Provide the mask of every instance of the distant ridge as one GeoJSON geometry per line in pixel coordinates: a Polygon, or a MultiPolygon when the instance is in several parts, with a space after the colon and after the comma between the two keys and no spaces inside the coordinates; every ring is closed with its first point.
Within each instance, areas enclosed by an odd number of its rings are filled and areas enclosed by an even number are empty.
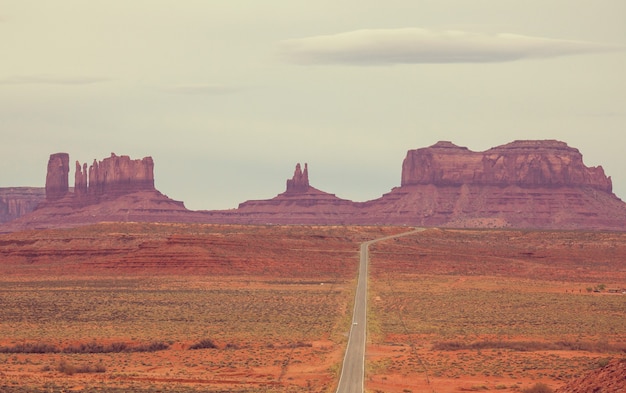
{"type": "Polygon", "coordinates": [[[252,200],[241,203],[237,209],[208,211],[189,211],[182,202],[172,200],[154,188],[153,161],[151,157],[136,160],[114,154],[90,167],[76,163],[75,188],[71,190],[67,183],[69,157],[65,152],[51,155],[48,167],[45,199],[31,212],[0,227],[3,232],[25,229],[73,226],[108,221],[181,222],[250,224],[390,225],[433,226],[467,228],[510,228],[626,231],[626,204],[613,194],[611,178],[605,175],[603,167],[585,167],[580,151],[554,139],[516,141],[477,153],[444,140],[428,147],[408,151],[402,165],[401,184],[379,198],[365,202],[353,202],[317,189],[309,184],[309,166],[297,164],[292,178],[287,180],[285,191],[268,200],[252,200]]]}

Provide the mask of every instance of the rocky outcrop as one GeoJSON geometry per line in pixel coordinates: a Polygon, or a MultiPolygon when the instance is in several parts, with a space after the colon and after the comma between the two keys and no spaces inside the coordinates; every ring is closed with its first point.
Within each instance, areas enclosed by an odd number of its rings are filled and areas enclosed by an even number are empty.
{"type": "Polygon", "coordinates": [[[295,169],[293,177],[286,182],[286,191],[271,199],[265,200],[251,200],[241,203],[235,212],[214,213],[206,212],[219,222],[256,223],[268,223],[303,224],[318,223],[326,224],[335,223],[340,224],[350,219],[351,215],[356,213],[353,201],[338,198],[334,195],[317,189],[309,184],[308,167],[306,163],[303,171],[299,162],[295,169]]]}
{"type": "Polygon", "coordinates": [[[37,228],[68,227],[106,221],[150,221],[154,222],[167,221],[202,221],[188,211],[182,202],[173,200],[162,194],[154,188],[153,161],[151,157],[133,160],[128,156],[118,156],[113,153],[101,161],[94,160],[93,164],[88,168],[76,161],[75,186],[73,191],[68,187],[69,157],[68,153],[58,153],[50,156],[46,179],[46,200],[39,204],[31,213],[3,225],[0,232],[8,232],[25,229],[37,228]]]}
{"type": "Polygon", "coordinates": [[[14,220],[31,212],[43,201],[46,199],[46,192],[45,188],[39,187],[11,187],[9,188],[0,188],[0,223],[2,223],[14,220]]]}
{"type": "Polygon", "coordinates": [[[310,186],[308,165],[297,164],[292,178],[286,181],[286,191],[270,199],[242,202],[236,210],[190,212],[179,202],[169,199],[154,188],[153,162],[150,156],[140,160],[114,155],[101,161],[96,161],[88,168],[86,164],[76,163],[75,192],[68,191],[66,183],[68,157],[64,153],[52,155],[49,162],[46,189],[47,200],[14,227],[19,228],[60,226],[103,221],[165,221],[244,224],[399,225],[469,228],[501,228],[626,230],[626,204],[613,194],[611,180],[600,167],[588,167],[584,165],[581,153],[563,142],[548,140],[544,141],[517,141],[482,152],[475,152],[446,141],[429,147],[408,151],[402,165],[401,185],[378,199],[365,202],[352,202],[310,186]]]}
{"type": "Polygon", "coordinates": [[[81,166],[80,162],[76,160],[75,169],[75,181],[74,192],[77,197],[81,198],[85,197],[88,193],[88,172],[87,163],[85,163],[81,166]]]}
{"type": "Polygon", "coordinates": [[[563,386],[557,389],[554,393],[588,393],[592,392],[605,393],[623,393],[626,389],[626,359],[613,359],[604,367],[594,370],[583,376],[575,379],[563,386]]]}
{"type": "Polygon", "coordinates": [[[602,167],[586,167],[583,162],[581,153],[563,142],[551,140],[544,141],[517,141],[482,152],[473,152],[464,147],[460,147],[448,142],[439,142],[431,147],[408,151],[402,167],[402,186],[419,185],[451,186],[470,185],[493,186],[517,186],[527,188],[547,187],[551,188],[566,187],[586,187],[610,193],[612,189],[611,179],[605,176],[602,167]]]}
{"type": "Polygon", "coordinates": [[[140,159],[131,160],[129,156],[118,156],[111,152],[111,156],[100,161],[94,160],[88,171],[86,163],[81,166],[79,162],[76,162],[75,185],[75,190],[76,197],[80,199],[86,197],[92,201],[105,196],[109,198],[140,191],[154,190],[154,177],[153,173],[154,165],[152,157],[147,157],[140,159]]]}
{"type": "Polygon", "coordinates": [[[45,188],[46,192],[46,199],[49,201],[53,201],[58,200],[66,196],[69,191],[68,177],[69,171],[69,154],[65,153],[57,153],[50,155],[47,167],[47,171],[45,188]]]}
{"type": "Polygon", "coordinates": [[[626,205],[612,193],[611,179],[605,175],[601,167],[585,167],[581,153],[563,142],[548,140],[543,141],[517,141],[482,152],[474,152],[447,142],[440,142],[430,147],[409,151],[403,162],[401,187],[396,188],[379,199],[363,203],[371,219],[381,222],[408,225],[463,227],[500,227],[566,229],[607,229],[626,230],[626,205]]]}
{"type": "Polygon", "coordinates": [[[304,193],[308,191],[310,187],[308,176],[308,165],[306,162],[304,170],[302,172],[300,163],[297,163],[292,179],[288,179],[286,183],[286,194],[300,193],[304,193]]]}

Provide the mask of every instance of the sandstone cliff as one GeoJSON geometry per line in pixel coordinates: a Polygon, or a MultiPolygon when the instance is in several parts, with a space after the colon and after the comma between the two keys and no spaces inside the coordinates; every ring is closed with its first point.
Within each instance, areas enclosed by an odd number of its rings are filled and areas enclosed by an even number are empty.
{"type": "Polygon", "coordinates": [[[104,196],[110,198],[139,191],[154,190],[154,177],[153,173],[154,165],[153,161],[151,157],[147,157],[140,159],[131,160],[129,156],[118,156],[111,152],[111,156],[100,161],[94,160],[87,172],[87,163],[81,166],[79,162],[76,162],[75,182],[75,193],[77,197],[82,198],[88,196],[90,200],[98,199],[104,196]]]}
{"type": "Polygon", "coordinates": [[[402,167],[402,186],[419,185],[454,186],[469,185],[537,187],[587,187],[610,193],[612,189],[611,179],[605,176],[602,167],[586,167],[583,162],[582,153],[561,141],[547,140],[545,141],[517,141],[482,152],[474,152],[447,142],[439,142],[431,147],[408,151],[402,167]]]}
{"type": "Polygon", "coordinates": [[[16,228],[48,227],[106,221],[165,221],[213,223],[272,224],[308,224],[339,225],[346,224],[431,226],[475,228],[492,227],[551,229],[585,229],[626,231],[626,204],[613,194],[611,179],[605,175],[602,167],[585,167],[581,152],[560,141],[547,140],[543,141],[517,141],[481,152],[475,152],[448,142],[441,142],[429,147],[408,151],[402,165],[401,184],[380,198],[365,202],[352,202],[310,186],[308,165],[297,164],[292,178],[286,181],[286,191],[270,199],[245,201],[236,209],[220,211],[188,211],[181,202],[170,200],[154,188],[153,162],[150,156],[140,160],[114,155],[101,161],[96,161],[88,168],[86,164],[76,163],[75,191],[71,192],[67,186],[69,156],[64,153],[52,154],[48,166],[45,201],[32,213],[21,219],[10,228],[5,225],[1,230],[10,231],[16,228]]]}
{"type": "Polygon", "coordinates": [[[69,168],[69,154],[65,153],[58,153],[50,155],[47,168],[45,191],[46,189],[46,199],[52,201],[60,199],[67,195],[69,188],[68,180],[69,168]]]}
{"type": "Polygon", "coordinates": [[[69,165],[69,155],[65,153],[57,153],[50,156],[46,178],[46,199],[38,205],[31,213],[3,225],[0,232],[7,232],[24,229],[36,228],[67,227],[107,221],[188,221],[194,215],[187,215],[188,211],[182,202],[172,200],[155,189],[153,172],[154,164],[151,157],[133,160],[128,156],[118,156],[113,153],[101,161],[94,160],[93,164],[88,168],[76,161],[75,186],[73,191],[68,187],[69,165]]]}
{"type": "Polygon", "coordinates": [[[287,180],[286,185],[286,193],[290,194],[295,193],[303,193],[308,191],[310,186],[308,176],[308,165],[309,164],[305,163],[305,168],[302,172],[300,163],[297,163],[296,168],[294,174],[292,178],[287,180]]]}
{"type": "Polygon", "coordinates": [[[33,211],[37,205],[46,199],[46,190],[41,187],[12,187],[8,188],[0,188],[0,223],[11,221],[29,213],[33,211]]]}
{"type": "Polygon", "coordinates": [[[235,212],[207,212],[218,222],[257,223],[271,223],[302,224],[319,223],[328,224],[332,223],[339,224],[346,222],[352,214],[356,213],[353,202],[339,198],[309,185],[308,167],[306,163],[303,171],[299,162],[295,169],[293,177],[286,181],[286,191],[271,199],[265,200],[251,200],[241,203],[235,212]]]}
{"type": "Polygon", "coordinates": [[[364,203],[363,208],[369,211],[369,215],[381,222],[409,225],[462,227],[498,227],[576,229],[578,228],[626,230],[626,205],[612,193],[611,179],[605,175],[601,167],[585,167],[580,151],[558,141],[547,140],[543,141],[517,141],[482,152],[474,152],[447,142],[440,142],[430,147],[409,151],[403,162],[401,186],[378,199],[364,203]]]}

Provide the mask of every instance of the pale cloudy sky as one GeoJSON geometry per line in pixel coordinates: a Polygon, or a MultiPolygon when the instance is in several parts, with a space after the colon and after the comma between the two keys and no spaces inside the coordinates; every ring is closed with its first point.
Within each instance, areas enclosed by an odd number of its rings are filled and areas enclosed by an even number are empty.
{"type": "Polygon", "coordinates": [[[445,139],[479,152],[518,139],[559,139],[580,150],[588,166],[602,165],[613,180],[615,194],[626,199],[626,0],[392,0],[384,1],[204,0],[190,1],[144,0],[0,0],[0,186],[44,186],[48,154],[67,151],[73,161],[89,162],[115,154],[154,158],[157,189],[193,209],[233,208],[245,200],[271,198],[282,191],[297,162],[309,162],[311,185],[343,198],[361,201],[376,198],[400,183],[401,164],[407,150],[424,147],[445,139]]]}

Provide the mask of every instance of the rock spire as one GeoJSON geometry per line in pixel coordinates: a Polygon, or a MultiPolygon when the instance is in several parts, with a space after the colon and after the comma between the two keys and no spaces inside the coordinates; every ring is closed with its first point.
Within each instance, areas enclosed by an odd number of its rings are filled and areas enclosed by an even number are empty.
{"type": "Polygon", "coordinates": [[[286,193],[304,193],[308,191],[310,186],[308,176],[308,166],[306,162],[304,165],[304,170],[301,169],[301,164],[297,163],[294,174],[292,178],[287,180],[286,187],[286,193]]]}
{"type": "Polygon", "coordinates": [[[69,191],[68,177],[69,171],[69,154],[65,153],[56,153],[50,155],[47,167],[46,182],[45,188],[46,194],[46,200],[53,201],[63,198],[69,191]]]}

